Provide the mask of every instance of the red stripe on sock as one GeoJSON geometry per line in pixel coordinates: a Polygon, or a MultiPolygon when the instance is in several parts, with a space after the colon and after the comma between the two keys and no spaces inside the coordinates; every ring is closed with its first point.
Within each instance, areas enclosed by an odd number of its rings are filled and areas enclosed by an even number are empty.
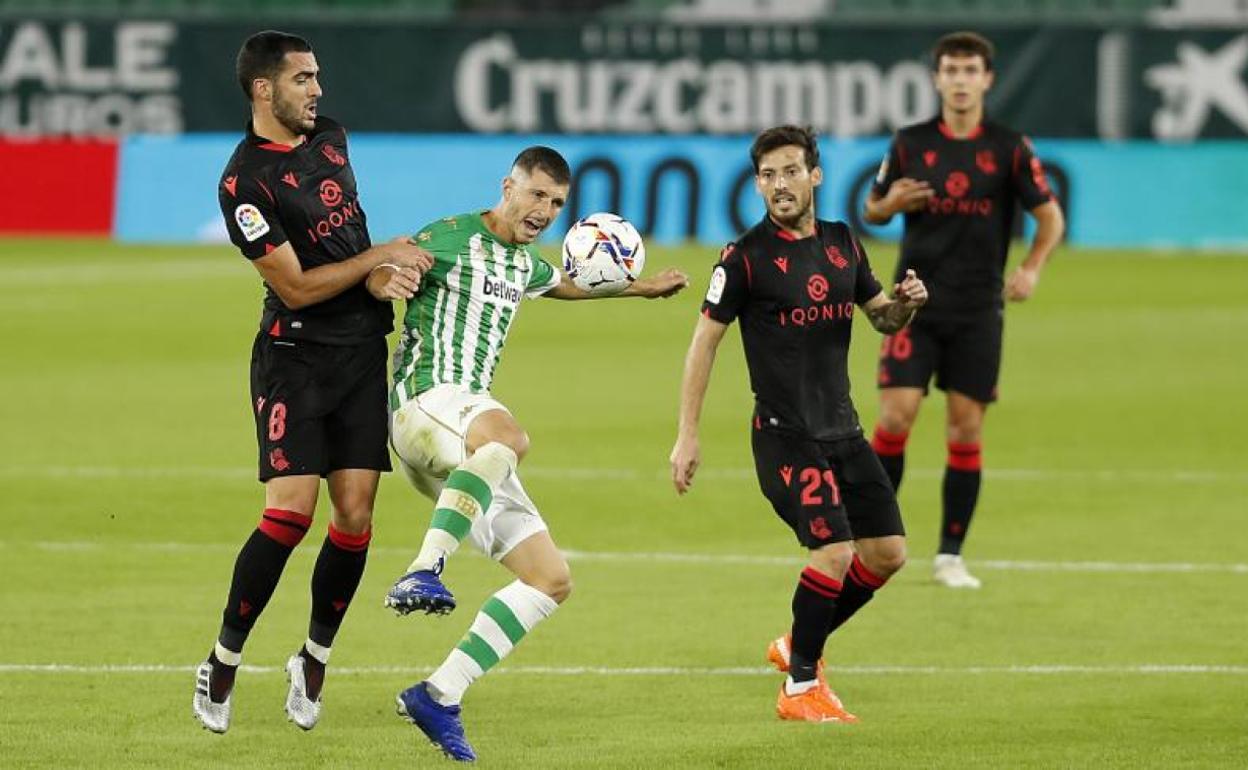
{"type": "Polygon", "coordinates": [[[860,586],[874,590],[881,588],[886,583],[886,578],[881,578],[870,571],[860,559],[856,553],[849,569],[849,577],[860,586]]]}
{"type": "Polygon", "coordinates": [[[893,433],[884,430],[880,426],[876,426],[871,443],[873,449],[878,455],[887,456],[903,455],[909,432],[893,433]]]}
{"type": "Polygon", "coordinates": [[[965,444],[949,442],[947,462],[949,468],[964,471],[978,471],[982,469],[981,443],[971,443],[965,444]]]}
{"type": "Polygon", "coordinates": [[[331,542],[338,547],[344,550],[356,552],[363,551],[367,549],[371,539],[371,528],[360,534],[351,534],[342,532],[336,529],[331,521],[328,528],[328,536],[331,542]]]}
{"type": "Polygon", "coordinates": [[[811,567],[806,567],[801,574],[802,581],[809,581],[818,587],[822,591],[829,591],[838,594],[842,588],[841,582],[811,567]]]}
{"type": "Polygon", "coordinates": [[[828,589],[817,584],[807,579],[803,576],[799,581],[801,585],[814,592],[826,598],[835,600],[839,598],[840,592],[828,589]]]}
{"type": "Polygon", "coordinates": [[[278,543],[293,548],[300,543],[312,521],[311,517],[292,511],[270,508],[266,508],[257,529],[278,543]]]}

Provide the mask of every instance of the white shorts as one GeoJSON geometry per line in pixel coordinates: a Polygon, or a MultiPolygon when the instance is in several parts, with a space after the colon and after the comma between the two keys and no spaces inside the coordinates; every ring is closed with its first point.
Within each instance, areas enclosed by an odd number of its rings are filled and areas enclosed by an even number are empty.
{"type": "MultiPolygon", "coordinates": [[[[389,416],[391,443],[409,480],[416,489],[431,500],[436,501],[450,472],[467,458],[465,438],[469,426],[478,415],[491,410],[510,411],[488,394],[471,393],[466,387],[454,385],[437,385],[403,404],[389,416]]],[[[500,560],[517,545],[532,535],[547,530],[547,526],[521,484],[517,473],[512,472],[499,486],[487,511],[474,522],[468,537],[476,548],[491,558],[500,560]]]]}

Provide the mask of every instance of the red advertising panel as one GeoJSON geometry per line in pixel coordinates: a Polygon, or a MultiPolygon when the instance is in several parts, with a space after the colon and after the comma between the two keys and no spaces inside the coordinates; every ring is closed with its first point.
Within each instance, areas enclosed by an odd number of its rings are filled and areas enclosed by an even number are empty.
{"type": "Polygon", "coordinates": [[[20,234],[110,235],[114,216],[117,170],[118,148],[116,141],[54,139],[44,140],[27,140],[4,138],[0,140],[0,168],[4,169],[6,179],[0,194],[0,233],[20,234]]]}

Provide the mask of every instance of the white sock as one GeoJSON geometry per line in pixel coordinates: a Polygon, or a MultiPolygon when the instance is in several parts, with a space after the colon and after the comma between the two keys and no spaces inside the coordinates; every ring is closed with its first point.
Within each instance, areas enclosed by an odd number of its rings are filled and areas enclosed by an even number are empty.
{"type": "Polygon", "coordinates": [[[486,601],[474,620],[466,636],[428,680],[434,698],[443,705],[458,704],[467,688],[478,678],[509,654],[516,644],[538,623],[553,614],[559,604],[543,592],[517,580],[496,593],[486,601]]]}
{"type": "Polygon", "coordinates": [[[490,442],[483,446],[451,472],[435,504],[435,509],[419,553],[408,567],[408,572],[434,569],[440,560],[450,556],[469,532],[474,522],[489,509],[494,493],[507,476],[515,470],[518,459],[512,448],[498,442],[490,442]]]}
{"type": "Polygon", "coordinates": [[[791,696],[804,693],[814,688],[818,683],[818,678],[802,682],[795,682],[791,676],[787,677],[784,687],[786,694],[791,696]]]}
{"type": "Polygon", "coordinates": [[[319,662],[323,665],[327,665],[331,652],[331,648],[319,644],[308,638],[304,644],[304,648],[310,656],[319,662]]]}
{"type": "Polygon", "coordinates": [[[233,651],[226,648],[218,641],[214,648],[214,654],[217,660],[227,666],[235,667],[241,664],[242,658],[242,653],[233,651]]]}

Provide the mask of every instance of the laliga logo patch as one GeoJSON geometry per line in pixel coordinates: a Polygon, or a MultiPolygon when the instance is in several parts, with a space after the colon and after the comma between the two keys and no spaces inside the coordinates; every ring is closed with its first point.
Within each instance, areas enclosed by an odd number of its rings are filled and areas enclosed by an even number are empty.
{"type": "Polygon", "coordinates": [[[718,304],[722,298],[723,293],[727,280],[726,271],[721,267],[716,267],[711,278],[706,295],[706,301],[714,304],[718,304]]]}
{"type": "Polygon", "coordinates": [[[256,206],[246,203],[238,206],[235,211],[234,216],[242,234],[246,241],[252,242],[269,232],[270,227],[256,206]]]}

